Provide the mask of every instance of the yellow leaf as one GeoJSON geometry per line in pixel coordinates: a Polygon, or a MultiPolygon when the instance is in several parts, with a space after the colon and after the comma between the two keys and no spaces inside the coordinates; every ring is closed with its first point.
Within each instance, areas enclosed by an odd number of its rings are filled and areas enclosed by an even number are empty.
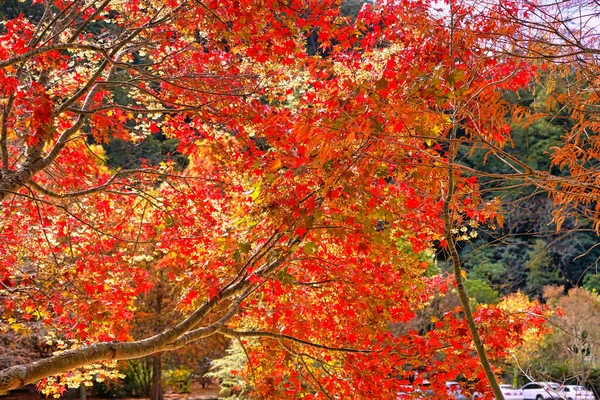
{"type": "Polygon", "coordinates": [[[253,201],[256,201],[260,194],[261,190],[262,183],[263,182],[259,181],[258,182],[254,187],[251,197],[253,201]]]}

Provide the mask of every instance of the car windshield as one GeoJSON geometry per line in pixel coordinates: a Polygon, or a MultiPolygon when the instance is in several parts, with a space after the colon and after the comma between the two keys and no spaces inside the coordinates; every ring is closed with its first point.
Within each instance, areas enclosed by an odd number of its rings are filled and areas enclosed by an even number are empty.
{"type": "Polygon", "coordinates": [[[552,389],[555,390],[559,388],[559,385],[554,383],[550,383],[548,386],[552,389]]]}

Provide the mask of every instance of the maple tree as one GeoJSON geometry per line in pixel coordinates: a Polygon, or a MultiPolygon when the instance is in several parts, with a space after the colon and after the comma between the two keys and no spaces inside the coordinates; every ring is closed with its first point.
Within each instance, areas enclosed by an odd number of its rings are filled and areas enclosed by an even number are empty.
{"type": "Polygon", "coordinates": [[[76,369],[102,362],[137,358],[176,348],[215,334],[248,341],[248,375],[253,381],[253,395],[274,398],[394,398],[402,385],[413,384],[415,371],[437,378],[434,389],[444,396],[444,381],[461,374],[484,390],[489,382],[497,398],[502,398],[489,361],[504,358],[507,349],[520,342],[524,327],[541,323],[540,312],[513,314],[497,306],[470,308],[455,242],[466,231],[502,221],[498,202],[483,199],[476,174],[457,161],[459,145],[481,146],[493,152],[510,141],[510,129],[505,119],[510,106],[501,93],[527,85],[536,70],[520,57],[497,57],[496,47],[519,29],[505,14],[525,15],[529,9],[516,1],[491,4],[484,8],[450,2],[440,14],[427,0],[365,5],[354,20],[341,16],[338,1],[115,1],[56,0],[35,3],[43,11],[38,18],[19,17],[4,21],[0,38],[0,130],[2,225],[0,229],[0,305],[3,327],[25,333],[28,321],[41,321],[64,350],[60,355],[0,370],[0,393],[39,380],[45,393],[60,393],[63,384],[77,384],[92,373],[76,369]],[[135,144],[158,133],[178,140],[178,151],[188,157],[191,164],[181,172],[172,161],[115,170],[107,165],[101,144],[117,139],[135,144]],[[179,300],[167,313],[175,323],[151,336],[140,337],[130,330],[137,297],[148,292],[158,275],[167,276],[179,300]],[[438,319],[428,332],[409,330],[395,336],[389,324],[410,322],[417,310],[455,285],[462,305],[438,319]],[[426,275],[434,244],[447,251],[454,268],[454,277],[426,275]],[[316,55],[307,52],[307,37],[319,45],[316,55]]]}

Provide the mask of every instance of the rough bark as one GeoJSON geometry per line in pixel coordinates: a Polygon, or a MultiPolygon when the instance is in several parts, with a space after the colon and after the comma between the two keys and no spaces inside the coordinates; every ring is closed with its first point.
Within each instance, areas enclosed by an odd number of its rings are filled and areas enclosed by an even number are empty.
{"type": "Polygon", "coordinates": [[[150,400],[163,400],[164,396],[161,382],[162,378],[162,357],[161,352],[152,356],[152,383],[151,387],[150,400]]]}
{"type": "MultiPolygon", "coordinates": [[[[180,336],[191,329],[209,312],[220,302],[214,298],[205,303],[189,317],[174,327],[152,337],[134,342],[103,342],[80,348],[67,351],[61,354],[31,363],[11,367],[0,371],[0,394],[37,381],[46,377],[60,374],[82,366],[105,360],[123,360],[139,358],[151,355],[165,349],[180,336]]],[[[213,329],[209,325],[205,337],[215,333],[219,329],[213,329]]]]}
{"type": "MultiPolygon", "coordinates": [[[[151,356],[152,368],[152,378],[151,387],[150,400],[163,400],[162,376],[162,357],[161,353],[157,353],[151,356]]],[[[159,315],[162,311],[163,305],[163,301],[160,287],[162,286],[160,284],[157,289],[159,291],[156,295],[154,308],[157,315],[159,315]]]]}

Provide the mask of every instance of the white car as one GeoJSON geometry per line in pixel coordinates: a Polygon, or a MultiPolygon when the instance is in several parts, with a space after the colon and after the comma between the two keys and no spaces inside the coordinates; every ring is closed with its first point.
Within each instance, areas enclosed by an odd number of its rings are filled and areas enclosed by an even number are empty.
{"type": "Polygon", "coordinates": [[[504,400],[523,400],[523,393],[522,389],[514,389],[511,385],[507,384],[502,384],[501,383],[500,388],[503,394],[504,400]]]}
{"type": "Polygon", "coordinates": [[[532,382],[525,385],[521,388],[523,395],[522,400],[545,400],[562,399],[566,399],[565,393],[562,386],[560,384],[553,382],[532,382]]]}
{"type": "Polygon", "coordinates": [[[596,400],[595,396],[593,392],[584,388],[586,387],[575,385],[566,385],[563,387],[565,395],[565,398],[569,400],[596,400]]]}
{"type": "Polygon", "coordinates": [[[466,398],[462,393],[462,389],[459,383],[454,381],[448,381],[447,383],[446,381],[446,386],[448,395],[455,399],[461,400],[465,400],[466,398]]]}
{"type": "MultiPolygon", "coordinates": [[[[397,393],[397,400],[412,399],[432,399],[437,397],[431,389],[430,382],[425,380],[416,388],[412,386],[406,386],[402,387],[400,392],[397,393]]],[[[455,381],[448,381],[446,384],[447,393],[450,398],[456,400],[464,400],[471,399],[463,394],[463,390],[459,383],[455,381]]]]}
{"type": "Polygon", "coordinates": [[[425,380],[420,384],[416,388],[410,385],[404,385],[401,389],[397,394],[396,400],[415,399],[424,399],[433,397],[433,393],[430,388],[430,381],[425,380]]]}

